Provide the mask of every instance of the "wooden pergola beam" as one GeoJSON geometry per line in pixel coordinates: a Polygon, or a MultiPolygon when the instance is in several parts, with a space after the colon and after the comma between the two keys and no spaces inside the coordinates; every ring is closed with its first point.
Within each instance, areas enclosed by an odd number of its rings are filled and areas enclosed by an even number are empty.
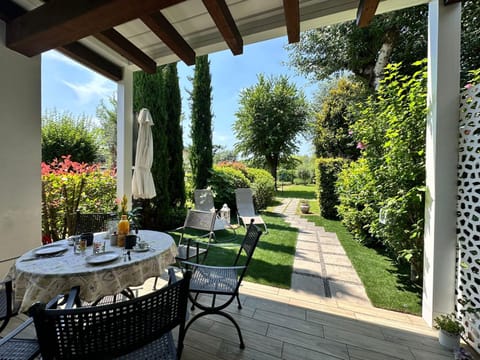
{"type": "Polygon", "coordinates": [[[15,3],[9,0],[3,0],[5,1],[0,1],[0,20],[2,20],[6,22],[7,23],[11,21],[13,19],[26,13],[26,10],[22,7],[15,3]]]}
{"type": "MultiPolygon", "coordinates": [[[[82,44],[77,42],[76,42],[57,48],[56,50],[105,76],[114,81],[122,80],[123,76],[122,68],[111,62],[88,48],[82,44]]],[[[24,8],[9,0],[4,0],[0,2],[0,18],[7,23],[28,12],[24,8]]]]}
{"type": "Polygon", "coordinates": [[[238,55],[243,53],[243,40],[237,27],[230,11],[224,0],[202,0],[205,6],[220,32],[234,55],[238,55]]]}
{"type": "Polygon", "coordinates": [[[192,65],[195,64],[195,59],[196,55],[194,51],[190,46],[163,15],[159,11],[151,14],[139,17],[150,29],[158,37],[182,60],[188,65],[192,65]]]}
{"type": "Polygon", "coordinates": [[[76,0],[74,1],[50,1],[16,18],[7,24],[6,45],[13,50],[28,56],[38,55],[42,52],[68,44],[90,35],[96,34],[137,18],[147,13],[151,13],[185,0],[98,0],[94,1],[88,0],[76,0]]]}
{"type": "Polygon", "coordinates": [[[114,29],[109,29],[93,35],[94,37],[139,67],[147,73],[152,74],[156,72],[157,63],[142,51],[117,31],[114,29]]]}
{"type": "Polygon", "coordinates": [[[300,23],[299,4],[299,0],[283,0],[284,11],[289,44],[290,43],[294,43],[300,41],[300,23]]]}
{"type": "Polygon", "coordinates": [[[123,71],[121,67],[114,64],[100,55],[79,42],[73,42],[73,43],[64,45],[55,49],[58,51],[95,71],[114,81],[120,81],[123,77],[123,71]]]}
{"type": "Polygon", "coordinates": [[[360,1],[357,12],[356,23],[358,27],[365,27],[369,25],[374,16],[378,6],[380,0],[360,0],[360,1]]]}

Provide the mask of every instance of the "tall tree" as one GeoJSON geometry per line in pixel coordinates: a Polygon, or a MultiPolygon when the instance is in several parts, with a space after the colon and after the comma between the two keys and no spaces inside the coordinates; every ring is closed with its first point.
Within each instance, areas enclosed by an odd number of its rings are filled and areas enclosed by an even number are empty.
{"type": "Polygon", "coordinates": [[[167,106],[166,110],[167,119],[166,126],[168,150],[169,155],[168,160],[168,166],[170,174],[168,182],[168,186],[170,199],[170,203],[172,207],[183,207],[185,203],[185,188],[183,162],[183,143],[181,121],[181,99],[177,69],[177,64],[173,63],[166,66],[165,71],[165,98],[167,106]]]}
{"type": "Polygon", "coordinates": [[[133,103],[134,112],[137,113],[144,107],[150,110],[154,124],[152,127],[152,132],[154,147],[154,157],[151,171],[154,180],[157,195],[154,199],[141,201],[144,210],[143,219],[145,228],[165,228],[168,224],[170,205],[168,187],[169,170],[168,161],[166,126],[167,121],[163,71],[162,67],[157,69],[156,73],[151,75],[140,71],[134,73],[134,99],[133,103]]]}
{"type": "Polygon", "coordinates": [[[237,119],[233,126],[236,138],[241,140],[235,146],[235,150],[246,156],[264,159],[269,171],[274,178],[276,187],[277,171],[280,162],[284,161],[297,151],[298,147],[295,140],[298,134],[307,129],[308,107],[303,93],[297,90],[296,86],[290,82],[286,76],[272,77],[268,78],[260,74],[256,85],[242,90],[240,97],[240,107],[236,115],[237,119]]]}
{"type": "MultiPolygon", "coordinates": [[[[383,75],[385,67],[388,63],[403,63],[402,72],[411,75],[417,70],[411,64],[426,57],[427,53],[428,8],[426,4],[375,16],[370,25],[365,28],[359,28],[353,21],[320,28],[302,33],[301,39],[299,43],[288,46],[291,65],[301,73],[317,80],[325,79],[340,72],[349,71],[365,81],[371,88],[376,88],[383,75]]],[[[476,0],[462,0],[462,41],[461,52],[462,84],[468,79],[468,71],[480,67],[480,37],[478,36],[477,25],[480,14],[480,3],[476,0]]]]}
{"type": "Polygon", "coordinates": [[[117,145],[117,101],[114,95],[110,95],[107,100],[107,103],[102,99],[96,110],[96,115],[100,122],[101,127],[100,128],[101,145],[104,149],[106,162],[110,167],[114,168],[116,167],[117,145]]]}
{"type": "Polygon", "coordinates": [[[372,88],[376,87],[382,76],[385,66],[390,62],[401,62],[408,64],[425,57],[427,53],[427,20],[428,10],[427,5],[423,5],[394,12],[377,15],[368,27],[360,28],[353,21],[325,27],[303,33],[299,43],[289,46],[290,63],[301,73],[319,80],[328,78],[333,74],[344,71],[350,71],[363,80],[372,88]]]}
{"type": "Polygon", "coordinates": [[[71,113],[66,112],[60,113],[54,110],[45,113],[42,117],[42,132],[41,136],[42,154],[42,161],[49,163],[56,158],[60,161],[62,156],[71,155],[71,160],[78,162],[93,163],[98,161],[98,132],[92,124],[91,120],[83,115],[75,118],[71,113]]]}
{"type": "Polygon", "coordinates": [[[355,159],[361,154],[352,135],[351,127],[354,123],[357,117],[355,112],[352,108],[356,103],[366,98],[367,93],[365,87],[361,83],[350,78],[344,77],[331,81],[330,87],[317,95],[315,101],[316,107],[314,137],[315,152],[318,157],[331,158],[338,157],[355,159]]]}
{"type": "Polygon", "coordinates": [[[195,188],[200,189],[205,188],[213,165],[212,126],[211,97],[211,79],[208,56],[196,57],[196,62],[193,81],[193,87],[191,95],[191,138],[192,142],[190,154],[190,161],[192,170],[193,182],[195,188]]]}

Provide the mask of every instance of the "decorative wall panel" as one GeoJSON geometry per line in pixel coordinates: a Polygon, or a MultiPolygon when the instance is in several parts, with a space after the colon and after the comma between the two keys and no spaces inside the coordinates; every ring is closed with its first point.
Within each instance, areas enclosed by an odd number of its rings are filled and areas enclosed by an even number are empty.
{"type": "Polygon", "coordinates": [[[458,250],[457,257],[457,312],[465,327],[469,342],[478,353],[480,349],[480,325],[478,309],[480,309],[480,185],[480,86],[467,85],[462,91],[460,110],[458,178],[457,227],[458,250]]]}

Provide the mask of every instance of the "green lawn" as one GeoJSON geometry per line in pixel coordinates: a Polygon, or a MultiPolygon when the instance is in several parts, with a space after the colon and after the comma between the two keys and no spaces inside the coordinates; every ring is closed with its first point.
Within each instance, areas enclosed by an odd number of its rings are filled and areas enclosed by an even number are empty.
{"type": "Polygon", "coordinates": [[[277,197],[286,198],[314,199],[316,198],[315,189],[316,191],[316,186],[312,184],[307,185],[285,185],[283,186],[279,185],[279,188],[276,194],[277,197]]]}
{"type": "MultiPolygon", "coordinates": [[[[326,231],[335,232],[363,283],[367,293],[372,303],[376,307],[415,314],[421,314],[421,288],[412,284],[409,280],[409,271],[408,267],[400,267],[391,259],[386,256],[376,249],[368,248],[353,239],[351,235],[339,221],[327,220],[319,216],[319,209],[317,201],[310,201],[310,213],[315,215],[302,215],[304,217],[320,226],[324,227],[326,231]]],[[[300,187],[297,191],[296,186],[290,186],[283,191],[288,194],[305,192],[305,187],[300,187]]],[[[314,193],[315,187],[311,187],[312,194],[308,199],[314,198],[314,193]]]]}
{"type": "MultiPolygon", "coordinates": [[[[297,237],[298,232],[297,229],[290,228],[281,217],[269,212],[263,212],[261,214],[268,227],[268,234],[263,233],[255,251],[253,259],[250,265],[245,279],[249,281],[282,288],[289,288],[291,283],[291,277],[297,237]]],[[[245,233],[244,227],[236,230],[237,235],[235,236],[232,230],[216,231],[216,245],[210,248],[206,263],[218,265],[231,265],[238,251],[239,246],[245,233]]],[[[174,232],[169,232],[178,243],[179,233],[174,232]]]]}

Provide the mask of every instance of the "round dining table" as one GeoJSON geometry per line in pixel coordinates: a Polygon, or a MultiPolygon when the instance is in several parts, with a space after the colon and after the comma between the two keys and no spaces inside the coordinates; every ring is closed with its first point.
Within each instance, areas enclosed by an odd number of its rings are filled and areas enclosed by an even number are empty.
{"type": "Polygon", "coordinates": [[[63,240],[31,250],[21,256],[16,262],[13,270],[15,279],[15,303],[20,305],[20,311],[25,312],[36,302],[46,303],[57,295],[68,293],[73,286],[80,286],[80,298],[87,302],[93,302],[105,296],[117,294],[129,287],[142,285],[148,278],[162,275],[167,266],[174,263],[177,252],[177,248],[172,237],[165,233],[147,230],[141,230],[137,233],[141,240],[148,243],[148,248],[141,249],[136,247],[127,255],[123,247],[110,246],[110,242],[105,233],[94,233],[95,241],[105,242],[105,253],[93,254],[92,246],[87,247],[83,254],[76,254],[67,240],[63,240]]]}

